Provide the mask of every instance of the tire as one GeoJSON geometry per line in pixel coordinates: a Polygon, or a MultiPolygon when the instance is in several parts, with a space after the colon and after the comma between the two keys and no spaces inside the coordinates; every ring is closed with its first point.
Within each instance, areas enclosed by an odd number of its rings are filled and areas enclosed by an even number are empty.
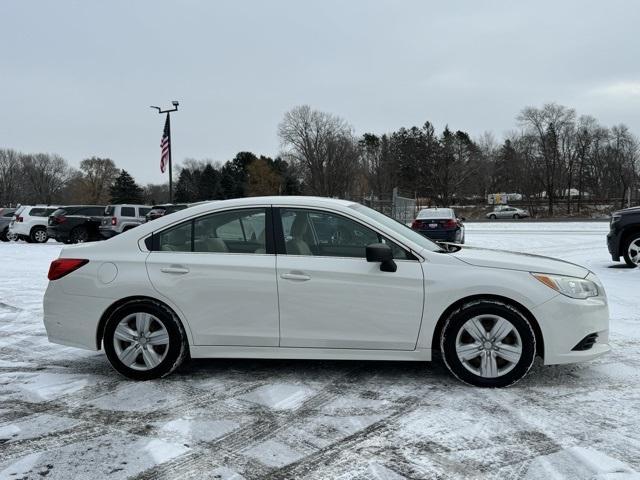
{"type": "Polygon", "coordinates": [[[31,231],[29,237],[32,243],[46,243],[48,239],[48,234],[47,236],[46,228],[40,227],[34,227],[31,231]]]}
{"type": "Polygon", "coordinates": [[[530,323],[516,308],[501,302],[490,300],[479,300],[465,305],[450,315],[444,326],[440,344],[442,356],[449,371],[458,379],[473,386],[489,388],[505,387],[513,384],[525,376],[534,362],[536,351],[536,338],[530,323]],[[496,327],[499,322],[501,326],[493,340],[490,336],[492,327],[496,327]],[[494,339],[501,336],[500,329],[508,331],[499,341],[494,339]],[[484,333],[474,328],[479,323],[484,333]],[[460,358],[461,353],[468,358],[460,358]],[[483,339],[479,343],[477,338],[483,339]],[[474,332],[473,337],[469,332],[474,332]]]}
{"type": "Polygon", "coordinates": [[[89,241],[89,233],[86,228],[82,226],[78,226],[73,229],[70,234],[70,243],[84,243],[89,241]]]}
{"type": "Polygon", "coordinates": [[[14,233],[7,231],[6,236],[7,240],[10,241],[18,241],[18,236],[14,233]]]}
{"type": "Polygon", "coordinates": [[[496,215],[494,214],[490,214],[489,217],[489,219],[494,220],[496,219],[496,215]]]}
{"type": "Polygon", "coordinates": [[[514,214],[513,217],[513,219],[517,219],[516,220],[520,218],[519,214],[514,214]]]}
{"type": "Polygon", "coordinates": [[[633,267],[638,267],[640,264],[640,233],[632,234],[625,240],[623,250],[623,255],[624,259],[628,266],[633,267]]]}
{"type": "Polygon", "coordinates": [[[175,370],[188,356],[188,350],[185,332],[180,322],[173,312],[161,303],[143,300],[135,300],[125,304],[114,311],[106,322],[103,339],[104,349],[111,364],[116,371],[128,378],[141,381],[165,377],[175,370]],[[158,341],[166,339],[166,343],[156,343],[152,344],[137,340],[139,333],[145,331],[140,327],[145,324],[145,318],[149,319],[147,330],[147,336],[158,341]],[[129,325],[132,337],[126,336],[130,333],[122,326],[129,325]],[[115,335],[118,328],[118,336],[115,335]]]}

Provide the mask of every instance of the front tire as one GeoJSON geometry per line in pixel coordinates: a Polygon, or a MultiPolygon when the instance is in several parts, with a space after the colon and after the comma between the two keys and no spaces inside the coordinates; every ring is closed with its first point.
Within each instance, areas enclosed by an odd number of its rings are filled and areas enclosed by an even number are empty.
{"type": "Polygon", "coordinates": [[[489,219],[494,220],[496,219],[496,215],[494,214],[490,214],[489,217],[489,219]]]}
{"type": "Polygon", "coordinates": [[[633,267],[638,267],[640,264],[640,233],[633,234],[625,241],[623,253],[624,259],[628,266],[633,267]]]}
{"type": "Polygon", "coordinates": [[[514,214],[513,216],[513,220],[514,219],[516,220],[520,218],[519,214],[514,214]]]}
{"type": "Polygon", "coordinates": [[[169,375],[184,361],[188,354],[186,335],[179,320],[171,310],[157,302],[138,300],[129,302],[118,308],[111,314],[106,324],[103,339],[105,351],[110,362],[114,369],[126,377],[135,380],[147,380],[159,378],[169,375]]]}
{"type": "Polygon", "coordinates": [[[455,377],[464,382],[474,386],[493,388],[512,385],[525,376],[534,362],[536,351],[536,339],[531,325],[525,316],[511,306],[498,301],[480,300],[465,305],[450,315],[444,327],[441,339],[441,351],[446,366],[455,377]]]}

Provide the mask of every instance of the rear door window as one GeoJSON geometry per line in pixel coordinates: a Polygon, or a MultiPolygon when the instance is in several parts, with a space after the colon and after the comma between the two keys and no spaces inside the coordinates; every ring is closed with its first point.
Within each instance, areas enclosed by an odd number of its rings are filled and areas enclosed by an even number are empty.
{"type": "Polygon", "coordinates": [[[29,215],[35,217],[42,217],[46,216],[46,208],[35,207],[30,210],[29,215]]]}
{"type": "Polygon", "coordinates": [[[135,207],[121,207],[121,216],[124,217],[135,217],[135,207]]]}

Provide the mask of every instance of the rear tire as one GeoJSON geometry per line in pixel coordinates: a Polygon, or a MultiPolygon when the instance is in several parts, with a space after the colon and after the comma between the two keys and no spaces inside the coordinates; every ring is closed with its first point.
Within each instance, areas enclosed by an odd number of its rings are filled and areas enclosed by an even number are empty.
{"type": "Polygon", "coordinates": [[[71,243],[86,243],[89,239],[89,231],[84,227],[80,226],[73,229],[70,234],[70,239],[71,243]]]}
{"type": "Polygon", "coordinates": [[[489,217],[489,219],[494,220],[496,219],[496,215],[494,214],[490,214],[489,217]]]}
{"type": "Polygon", "coordinates": [[[103,339],[104,349],[109,360],[114,369],[128,378],[141,381],[160,378],[169,375],[188,357],[187,341],[185,332],[179,320],[172,311],[159,302],[143,300],[135,300],[125,304],[114,311],[106,322],[103,339]]]}
{"type": "Polygon", "coordinates": [[[31,230],[30,235],[30,239],[32,243],[46,243],[48,239],[46,228],[40,227],[35,227],[31,230]]]}
{"type": "Polygon", "coordinates": [[[490,300],[479,300],[465,305],[451,314],[445,324],[441,338],[441,351],[446,366],[456,378],[471,385],[488,388],[505,387],[513,384],[525,376],[534,362],[536,351],[536,341],[534,332],[527,318],[513,307],[502,302],[490,300]]]}
{"type": "Polygon", "coordinates": [[[517,219],[516,220],[520,218],[521,217],[517,214],[514,214],[513,217],[513,219],[517,219]]]}
{"type": "Polygon", "coordinates": [[[625,240],[623,250],[623,255],[624,259],[628,266],[633,267],[638,267],[640,264],[640,233],[634,233],[625,240]]]}

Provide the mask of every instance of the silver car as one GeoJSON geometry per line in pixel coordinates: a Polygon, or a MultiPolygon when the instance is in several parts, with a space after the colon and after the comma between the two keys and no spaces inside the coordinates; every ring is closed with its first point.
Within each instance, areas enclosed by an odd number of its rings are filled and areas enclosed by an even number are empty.
{"type": "Polygon", "coordinates": [[[104,215],[99,229],[101,236],[107,239],[138,226],[145,222],[145,216],[151,210],[151,206],[125,204],[127,205],[110,205],[105,208],[104,215]]]}
{"type": "Polygon", "coordinates": [[[486,214],[486,218],[492,219],[504,218],[510,218],[517,219],[529,217],[529,214],[527,210],[509,206],[496,206],[493,211],[486,214]]]}

